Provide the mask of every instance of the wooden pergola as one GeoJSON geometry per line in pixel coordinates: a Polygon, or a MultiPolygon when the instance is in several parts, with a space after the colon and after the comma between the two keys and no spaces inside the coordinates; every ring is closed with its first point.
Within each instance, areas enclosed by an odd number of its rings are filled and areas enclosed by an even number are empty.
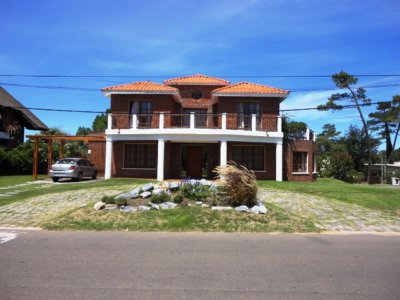
{"type": "Polygon", "coordinates": [[[60,141],[60,147],[59,158],[63,158],[64,149],[64,145],[65,141],[82,141],[86,142],[93,141],[105,141],[105,136],[76,136],[54,135],[28,135],[27,138],[34,139],[33,167],[33,179],[35,180],[37,179],[38,165],[38,148],[39,140],[48,140],[48,149],[47,158],[48,166],[47,170],[50,170],[52,162],[53,141],[60,141]]]}

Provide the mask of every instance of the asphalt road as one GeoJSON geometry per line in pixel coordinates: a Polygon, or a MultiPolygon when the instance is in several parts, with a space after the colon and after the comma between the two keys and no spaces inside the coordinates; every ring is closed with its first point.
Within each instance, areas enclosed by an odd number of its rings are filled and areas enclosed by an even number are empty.
{"type": "Polygon", "coordinates": [[[215,233],[190,233],[64,232],[18,231],[15,240],[11,234],[0,240],[0,298],[1,299],[216,299],[400,299],[400,236],[360,235],[231,234],[215,233]]]}

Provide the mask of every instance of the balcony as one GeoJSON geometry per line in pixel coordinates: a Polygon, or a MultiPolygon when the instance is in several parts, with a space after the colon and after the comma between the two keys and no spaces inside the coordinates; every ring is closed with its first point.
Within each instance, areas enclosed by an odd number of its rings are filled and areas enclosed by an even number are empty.
{"type": "Polygon", "coordinates": [[[108,114],[108,130],[119,129],[132,129],[136,130],[143,129],[199,129],[234,130],[256,131],[273,132],[281,132],[281,116],[265,116],[259,117],[255,115],[244,115],[221,113],[223,114],[197,114],[195,113],[185,114],[155,113],[153,114],[108,114]]]}

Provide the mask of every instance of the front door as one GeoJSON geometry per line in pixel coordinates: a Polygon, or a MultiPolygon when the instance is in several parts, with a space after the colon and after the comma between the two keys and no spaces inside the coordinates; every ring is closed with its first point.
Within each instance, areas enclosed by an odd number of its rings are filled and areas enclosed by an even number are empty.
{"type": "Polygon", "coordinates": [[[202,178],[202,146],[188,146],[187,149],[187,176],[191,178],[202,178]]]}

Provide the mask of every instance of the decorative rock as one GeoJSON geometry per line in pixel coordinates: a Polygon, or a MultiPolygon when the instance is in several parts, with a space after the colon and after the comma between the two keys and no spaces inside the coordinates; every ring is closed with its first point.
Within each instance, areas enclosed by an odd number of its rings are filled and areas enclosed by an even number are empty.
{"type": "Polygon", "coordinates": [[[149,204],[151,208],[151,209],[155,210],[159,210],[160,208],[158,204],[150,203],[149,204]]]}
{"type": "Polygon", "coordinates": [[[210,205],[204,203],[200,205],[202,206],[200,207],[206,207],[206,208],[210,206],[210,205]]]}
{"type": "Polygon", "coordinates": [[[113,204],[106,204],[105,207],[106,210],[113,210],[117,208],[117,205],[113,204]]]}
{"type": "Polygon", "coordinates": [[[156,189],[160,189],[162,187],[158,184],[156,184],[152,186],[154,187],[152,188],[156,189]]]}
{"type": "Polygon", "coordinates": [[[120,209],[121,212],[129,213],[132,212],[137,212],[138,210],[138,208],[137,207],[133,207],[128,205],[129,206],[122,206],[120,209]]]}
{"type": "Polygon", "coordinates": [[[139,206],[138,207],[138,211],[147,211],[151,209],[149,206],[145,206],[141,205],[139,206]]]}
{"type": "Polygon", "coordinates": [[[138,198],[141,192],[141,188],[136,188],[132,189],[129,193],[130,197],[133,199],[134,199],[138,198]]]}
{"type": "Polygon", "coordinates": [[[219,211],[225,211],[232,210],[233,208],[229,206],[214,206],[213,205],[212,210],[219,211]]]}
{"type": "Polygon", "coordinates": [[[249,212],[249,208],[245,205],[242,205],[235,208],[235,210],[239,212],[249,212]]]}
{"type": "Polygon", "coordinates": [[[142,191],[144,192],[151,191],[154,189],[154,185],[152,183],[148,183],[150,184],[147,184],[142,187],[142,191]]]}
{"type": "Polygon", "coordinates": [[[211,183],[208,181],[204,179],[201,179],[199,183],[202,185],[207,186],[211,186],[211,183]]]}
{"type": "Polygon", "coordinates": [[[251,212],[255,214],[264,214],[268,213],[268,212],[267,208],[262,204],[258,204],[260,205],[256,205],[251,208],[251,212]]]}
{"type": "Polygon", "coordinates": [[[144,192],[140,194],[140,197],[144,199],[147,198],[151,196],[151,192],[149,191],[145,191],[147,192],[144,192]]]}
{"type": "Polygon", "coordinates": [[[154,189],[152,192],[153,195],[157,195],[165,191],[163,189],[157,188],[159,189],[154,189]]]}
{"type": "Polygon", "coordinates": [[[180,186],[181,185],[177,182],[170,182],[168,185],[168,189],[172,191],[178,190],[180,186]]]}
{"type": "Polygon", "coordinates": [[[95,203],[93,207],[95,211],[96,210],[100,210],[104,208],[106,204],[107,203],[101,202],[103,201],[99,201],[95,203]]]}
{"type": "Polygon", "coordinates": [[[196,201],[196,203],[195,201],[196,205],[202,205],[204,203],[201,201],[196,201]]]}
{"type": "Polygon", "coordinates": [[[176,207],[178,205],[172,202],[164,202],[159,205],[160,209],[172,209],[176,207]]]}
{"type": "Polygon", "coordinates": [[[122,194],[121,194],[115,197],[115,199],[129,199],[131,197],[129,193],[124,193],[122,194]]]}

